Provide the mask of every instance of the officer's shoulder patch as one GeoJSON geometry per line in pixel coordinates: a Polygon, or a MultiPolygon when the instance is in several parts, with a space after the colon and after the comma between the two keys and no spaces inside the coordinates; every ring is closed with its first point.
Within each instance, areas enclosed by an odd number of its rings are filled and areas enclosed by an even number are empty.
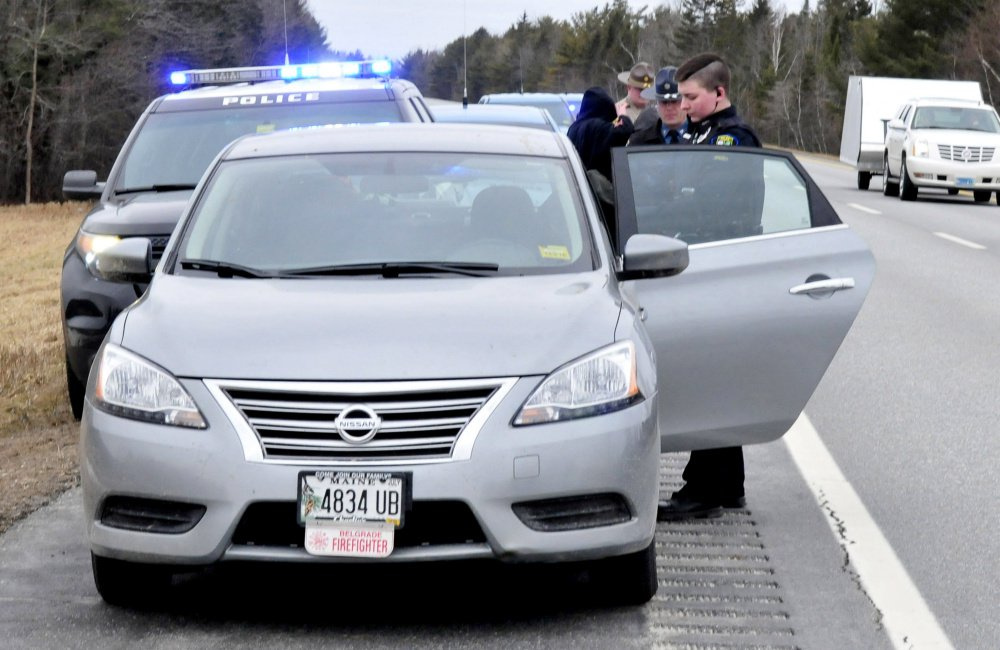
{"type": "Polygon", "coordinates": [[[714,144],[722,146],[736,146],[739,144],[739,140],[733,136],[724,134],[716,137],[714,144]]]}

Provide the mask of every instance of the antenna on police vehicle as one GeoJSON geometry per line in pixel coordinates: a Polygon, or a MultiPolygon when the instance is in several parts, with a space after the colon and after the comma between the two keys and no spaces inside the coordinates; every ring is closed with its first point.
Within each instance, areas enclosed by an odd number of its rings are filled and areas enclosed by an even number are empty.
{"type": "Polygon", "coordinates": [[[288,51],[287,24],[287,11],[286,0],[282,0],[283,6],[284,37],[285,55],[285,65],[289,65],[290,63],[288,51]]]}
{"type": "Polygon", "coordinates": [[[466,0],[463,0],[463,103],[463,108],[468,108],[467,74],[467,48],[466,44],[467,38],[466,11],[466,0]]]}

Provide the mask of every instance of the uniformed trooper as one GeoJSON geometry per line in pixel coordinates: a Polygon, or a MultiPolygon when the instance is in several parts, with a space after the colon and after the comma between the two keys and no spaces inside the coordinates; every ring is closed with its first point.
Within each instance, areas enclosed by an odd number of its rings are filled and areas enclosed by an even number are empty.
{"type": "MultiPolygon", "coordinates": [[[[761,147],[760,140],[751,128],[740,119],[729,98],[730,69],[724,60],[716,54],[704,53],[690,58],[679,66],[675,75],[682,100],[681,107],[688,115],[689,127],[683,137],[692,144],[727,146],[742,146],[761,147]]],[[[726,508],[739,508],[745,506],[744,480],[745,476],[743,452],[740,446],[692,451],[682,476],[685,483],[669,500],[659,503],[658,520],[665,521],[689,518],[717,516],[726,508]]],[[[724,179],[717,191],[727,192],[726,181],[730,181],[729,191],[738,192],[735,186],[745,179],[724,179]]],[[[757,199],[750,197],[747,203],[756,203],[757,199]]]]}
{"type": "Polygon", "coordinates": [[[729,67],[721,57],[712,53],[703,53],[688,59],[678,69],[676,75],[682,100],[682,108],[687,112],[691,127],[685,137],[693,144],[712,144],[726,146],[761,146],[761,142],[750,126],[741,120],[731,103],[728,92],[730,77],[729,67]]]}
{"type": "Polygon", "coordinates": [[[654,79],[653,67],[647,62],[637,62],[629,71],[621,72],[618,76],[619,81],[626,85],[627,89],[626,97],[618,101],[616,105],[619,114],[625,113],[634,124],[638,120],[640,115],[648,106],[648,100],[641,96],[641,91],[653,87],[654,79]]]}
{"type": "Polygon", "coordinates": [[[643,90],[640,94],[643,98],[655,103],[657,119],[645,127],[636,126],[636,130],[628,141],[629,146],[644,144],[684,144],[689,142],[682,137],[688,130],[688,117],[682,106],[682,100],[676,79],[677,67],[669,66],[660,69],[657,73],[654,86],[643,90]]]}

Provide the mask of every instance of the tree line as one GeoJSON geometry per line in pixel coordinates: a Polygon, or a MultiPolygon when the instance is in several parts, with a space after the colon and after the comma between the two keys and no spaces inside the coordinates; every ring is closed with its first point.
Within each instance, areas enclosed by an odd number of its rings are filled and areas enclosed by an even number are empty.
{"type": "MultiPolygon", "coordinates": [[[[597,84],[622,97],[624,90],[616,76],[641,60],[657,66],[676,65],[697,52],[715,51],[727,59],[733,70],[732,97],[744,116],[769,144],[827,153],[838,151],[848,76],[861,75],[977,80],[989,104],[1000,90],[1000,3],[990,0],[885,0],[879,7],[866,0],[805,0],[799,12],[788,13],[768,0],[683,0],[633,11],[625,0],[615,0],[562,21],[545,16],[531,21],[524,15],[501,35],[481,29],[455,39],[440,50],[415,50],[396,63],[397,74],[414,82],[428,96],[461,101],[467,79],[469,102],[489,92],[581,91],[597,84]]],[[[301,0],[248,0],[233,4],[210,0],[4,0],[0,8],[0,202],[58,199],[65,170],[88,167],[105,176],[132,124],[151,99],[168,91],[167,72],[175,69],[275,64],[282,62],[286,40],[291,61],[364,58],[363,52],[330,51],[323,31],[301,0]]]]}

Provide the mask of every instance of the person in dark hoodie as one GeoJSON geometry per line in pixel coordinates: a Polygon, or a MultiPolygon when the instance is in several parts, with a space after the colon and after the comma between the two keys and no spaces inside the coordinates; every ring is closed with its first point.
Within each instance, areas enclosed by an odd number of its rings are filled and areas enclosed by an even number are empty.
{"type": "Polygon", "coordinates": [[[617,105],[608,93],[601,87],[592,87],[585,91],[578,116],[569,129],[567,135],[577,151],[586,170],[591,187],[599,202],[609,237],[616,244],[617,231],[612,180],[611,148],[625,146],[634,131],[633,121],[625,114],[624,107],[617,105]]]}
{"type": "Polygon", "coordinates": [[[611,151],[613,147],[624,146],[634,131],[633,121],[624,113],[624,109],[619,109],[610,95],[602,87],[591,87],[585,91],[577,118],[570,127],[567,134],[577,150],[586,169],[599,171],[608,181],[612,180],[611,159],[611,151]]]}

